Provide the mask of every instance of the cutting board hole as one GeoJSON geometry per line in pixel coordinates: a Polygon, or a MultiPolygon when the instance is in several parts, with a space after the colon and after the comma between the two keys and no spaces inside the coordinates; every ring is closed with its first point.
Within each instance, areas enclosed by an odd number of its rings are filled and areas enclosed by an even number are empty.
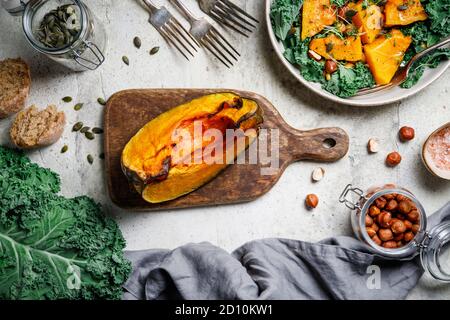
{"type": "Polygon", "coordinates": [[[328,139],[323,140],[323,144],[324,148],[329,149],[330,149],[336,146],[336,142],[335,140],[331,138],[326,138],[328,139]]]}

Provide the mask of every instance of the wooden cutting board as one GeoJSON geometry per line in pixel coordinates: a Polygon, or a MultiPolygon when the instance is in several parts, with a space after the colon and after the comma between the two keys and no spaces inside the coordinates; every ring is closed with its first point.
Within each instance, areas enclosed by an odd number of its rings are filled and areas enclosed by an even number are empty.
{"type": "Polygon", "coordinates": [[[293,128],[286,123],[275,108],[266,98],[254,93],[235,90],[219,89],[142,89],[121,91],[113,95],[109,100],[105,109],[104,125],[105,133],[105,161],[108,187],[111,199],[118,206],[126,209],[150,211],[236,203],[251,201],[265,194],[273,187],[289,164],[296,161],[305,159],[323,162],[331,162],[339,160],[347,153],[349,146],[349,138],[345,131],[339,128],[325,128],[308,131],[302,131],[293,128]],[[264,111],[264,123],[262,128],[271,129],[279,128],[279,167],[270,175],[261,175],[261,168],[268,165],[252,164],[231,165],[213,180],[199,189],[189,194],[174,200],[159,204],[146,203],[128,182],[121,169],[120,159],[123,148],[142,126],[160,114],[174,107],[201,96],[218,92],[232,92],[242,97],[255,100],[264,111]]]}

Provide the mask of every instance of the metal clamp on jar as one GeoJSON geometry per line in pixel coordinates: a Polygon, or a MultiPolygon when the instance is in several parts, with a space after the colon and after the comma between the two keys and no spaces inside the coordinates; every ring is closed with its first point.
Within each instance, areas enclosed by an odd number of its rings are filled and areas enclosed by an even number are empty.
{"type": "Polygon", "coordinates": [[[22,20],[23,30],[28,41],[33,48],[61,64],[75,71],[95,70],[104,62],[105,58],[104,54],[107,42],[105,30],[93,13],[90,10],[81,0],[2,0],[3,7],[12,15],[22,15],[22,20]]]}
{"type": "MultiPolygon", "coordinates": [[[[356,237],[367,244],[378,254],[390,258],[399,259],[413,257],[419,253],[423,268],[431,274],[435,279],[450,282],[450,222],[440,223],[427,232],[427,218],[424,208],[418,200],[410,191],[392,184],[387,184],[383,186],[371,188],[365,192],[359,188],[347,185],[338,200],[352,210],[351,217],[352,228],[356,237]],[[404,238],[398,242],[398,246],[393,248],[382,244],[378,241],[382,230],[392,230],[392,239],[387,242],[395,242],[395,237],[403,238],[393,227],[394,223],[402,224],[397,221],[402,221],[400,216],[405,217],[403,225],[407,224],[415,226],[414,231],[414,236],[406,242],[404,238]],[[404,201],[409,201],[411,217],[403,213],[399,204],[404,201]],[[383,221],[383,215],[388,215],[389,221],[383,221]],[[379,226],[375,221],[382,224],[379,226]]],[[[406,232],[413,233],[405,229],[400,231],[406,232]]]]}

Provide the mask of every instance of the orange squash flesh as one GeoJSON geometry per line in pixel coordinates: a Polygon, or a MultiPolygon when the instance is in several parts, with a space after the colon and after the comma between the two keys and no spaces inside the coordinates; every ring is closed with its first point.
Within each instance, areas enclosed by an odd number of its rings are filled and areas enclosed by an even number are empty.
{"type": "Polygon", "coordinates": [[[381,31],[384,19],[383,14],[380,7],[376,5],[371,5],[364,9],[363,10],[362,1],[360,1],[355,7],[357,13],[353,16],[352,21],[361,31],[361,39],[364,44],[372,43],[381,31]]]}
{"type": "Polygon", "coordinates": [[[205,96],[169,110],[154,119],[147,124],[128,142],[122,153],[122,168],[125,174],[145,200],[151,203],[158,203],[175,199],[195,190],[211,180],[224,169],[257,138],[260,125],[263,121],[262,111],[254,100],[242,99],[233,93],[219,93],[205,96]],[[238,130],[245,139],[245,143],[228,143],[226,135],[229,129],[238,130]],[[221,137],[204,135],[211,129],[221,137]],[[213,161],[218,159],[222,161],[213,161]]]}
{"type": "Polygon", "coordinates": [[[313,39],[310,43],[310,49],[314,51],[323,57],[327,59],[343,60],[351,62],[361,61],[363,58],[363,51],[360,36],[354,36],[342,39],[334,34],[324,38],[319,38],[313,39]]]}
{"type": "Polygon", "coordinates": [[[388,0],[385,6],[385,26],[390,27],[400,25],[408,25],[415,22],[420,21],[425,21],[428,17],[420,1],[421,0],[388,0]]]}
{"type": "Polygon", "coordinates": [[[331,5],[330,0],[304,0],[303,5],[302,13],[301,30],[301,36],[302,40],[315,35],[322,31],[325,27],[333,24],[336,20],[336,11],[331,5]]]}
{"type": "Polygon", "coordinates": [[[397,71],[406,51],[412,42],[412,38],[409,36],[405,36],[401,31],[393,29],[388,37],[382,36],[378,38],[370,44],[364,46],[365,55],[370,69],[377,84],[382,85],[390,83],[393,77],[397,71]]]}

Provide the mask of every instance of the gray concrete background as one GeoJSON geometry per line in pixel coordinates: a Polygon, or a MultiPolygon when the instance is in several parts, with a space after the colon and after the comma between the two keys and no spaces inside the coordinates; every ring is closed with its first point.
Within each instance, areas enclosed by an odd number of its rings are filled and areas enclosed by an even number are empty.
{"type": "MultiPolygon", "coordinates": [[[[31,65],[33,82],[28,105],[34,104],[43,107],[54,103],[66,112],[68,123],[62,139],[51,147],[30,153],[32,160],[59,173],[62,179],[62,193],[67,196],[86,194],[103,204],[109,213],[116,218],[127,240],[128,249],[171,248],[190,242],[209,241],[230,251],[249,240],[270,237],[279,237],[315,241],[335,235],[351,235],[348,210],[338,203],[337,199],[341,190],[349,183],[365,188],[375,184],[394,182],[411,190],[421,200],[429,215],[442,206],[450,199],[450,183],[431,176],[421,163],[420,152],[423,141],[435,128],[450,120],[449,90],[450,72],[446,72],[439,80],[412,98],[383,107],[361,108],[333,104],[308,91],[289,74],[278,60],[270,45],[263,22],[250,39],[229,35],[243,55],[234,68],[227,70],[209,56],[201,52],[192,62],[187,62],[166,45],[159,35],[147,22],[148,14],[133,0],[86,0],[88,4],[104,24],[110,37],[106,63],[96,72],[72,73],[33,51],[26,42],[21,30],[21,20],[0,10],[0,59],[21,56],[31,65]],[[131,88],[179,88],[232,88],[253,91],[264,95],[275,105],[290,125],[300,129],[334,126],[342,127],[350,134],[351,142],[349,154],[341,161],[331,164],[319,164],[327,171],[324,180],[314,184],[310,181],[310,173],[318,164],[307,162],[293,164],[286,171],[276,186],[266,196],[247,204],[154,213],[139,213],[122,211],[111,203],[106,190],[103,163],[97,158],[92,166],[86,162],[86,154],[99,155],[102,151],[102,139],[91,141],[71,132],[72,125],[79,120],[90,126],[101,126],[103,109],[96,101],[98,97],[108,97],[119,90],[131,88]],[[417,138],[409,143],[399,143],[396,132],[403,124],[416,128],[417,138]],[[383,164],[386,153],[397,149],[403,156],[403,162],[395,169],[388,168],[383,164]],[[319,208],[308,212],[302,204],[307,193],[316,193],[320,199],[319,208]],[[379,138],[382,152],[370,156],[365,149],[368,138],[379,138]],[[75,102],[85,102],[84,108],[80,112],[73,111],[73,103],[65,104],[60,99],[65,96],[72,96],[75,102]],[[132,40],[135,35],[141,37],[143,45],[140,51],[133,46],[132,40]],[[150,56],[148,52],[154,46],[162,47],[157,55],[150,56]],[[64,144],[69,144],[69,151],[62,156],[59,151],[64,144]],[[120,58],[126,54],[130,60],[130,66],[125,66],[120,58]]],[[[450,298],[450,285],[437,283],[425,275],[418,287],[411,293],[410,298],[429,299],[450,298]]],[[[263,0],[234,0],[264,22],[263,0]]],[[[0,144],[8,144],[11,119],[0,121],[0,144]]],[[[194,0],[186,0],[195,12],[199,12],[194,0]]],[[[155,2],[171,7],[165,0],[155,2]]]]}

